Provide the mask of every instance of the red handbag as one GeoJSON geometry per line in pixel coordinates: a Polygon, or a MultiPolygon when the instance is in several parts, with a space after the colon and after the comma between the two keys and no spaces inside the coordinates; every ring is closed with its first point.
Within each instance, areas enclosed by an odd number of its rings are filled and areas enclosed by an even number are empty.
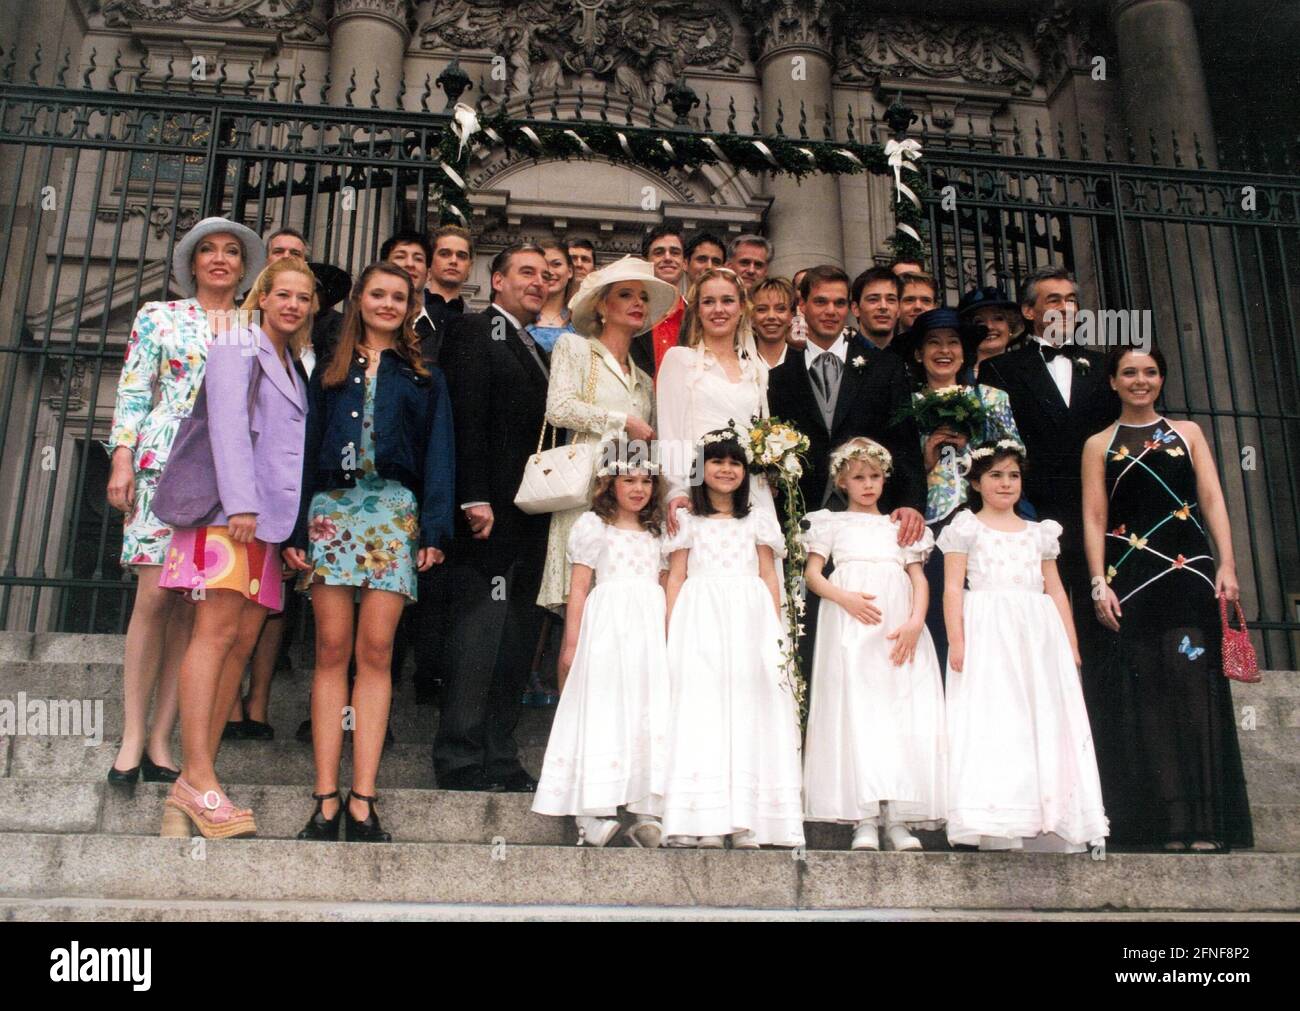
{"type": "Polygon", "coordinates": [[[1227,611],[1227,598],[1219,594],[1222,630],[1222,659],[1224,676],[1245,683],[1257,683],[1261,681],[1256,653],[1250,640],[1245,618],[1238,601],[1233,601],[1240,628],[1235,630],[1231,626],[1227,611]]]}

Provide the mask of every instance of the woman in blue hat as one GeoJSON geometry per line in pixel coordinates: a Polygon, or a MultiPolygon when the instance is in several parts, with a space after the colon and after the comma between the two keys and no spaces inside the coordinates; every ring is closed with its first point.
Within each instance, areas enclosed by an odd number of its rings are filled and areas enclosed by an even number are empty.
{"type": "MultiPolygon", "coordinates": [[[[924,466],[927,474],[926,524],[936,537],[967,499],[967,484],[965,476],[970,466],[972,450],[984,445],[994,445],[1003,438],[1021,442],[1005,391],[980,385],[965,386],[958,380],[969,364],[975,364],[986,330],[962,321],[957,310],[944,307],[926,311],[916,319],[911,329],[895,338],[891,346],[907,361],[918,386],[913,399],[951,390],[956,396],[973,394],[983,406],[982,415],[969,425],[947,424],[926,424],[918,417],[924,466]]],[[[936,551],[924,566],[931,590],[927,624],[935,641],[941,669],[945,668],[947,647],[942,610],[943,558],[936,551]]]]}
{"type": "Polygon", "coordinates": [[[986,331],[967,370],[969,380],[973,382],[978,376],[979,363],[1018,348],[1023,337],[1025,324],[1018,305],[999,286],[974,287],[963,295],[956,309],[962,322],[984,327],[986,331]]]}

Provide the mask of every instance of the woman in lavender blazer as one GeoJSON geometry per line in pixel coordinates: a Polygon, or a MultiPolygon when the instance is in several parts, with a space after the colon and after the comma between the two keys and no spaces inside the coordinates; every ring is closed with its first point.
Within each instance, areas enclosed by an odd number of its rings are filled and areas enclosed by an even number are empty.
{"type": "Polygon", "coordinates": [[[282,610],[281,545],[292,533],[298,512],[307,411],[306,390],[292,362],[308,336],[316,305],[314,277],[306,263],[287,257],[270,265],[258,277],[243,309],[260,313],[260,322],[217,335],[208,349],[206,374],[192,414],[178,434],[154,501],[155,513],[175,528],[164,558],[161,586],[182,592],[195,606],[194,631],[181,665],[180,686],[183,768],[166,801],[162,835],[189,835],[189,823],[208,839],[254,834],[252,811],[235,807],[217,783],[214,761],[224,724],[267,613],[282,610]]]}

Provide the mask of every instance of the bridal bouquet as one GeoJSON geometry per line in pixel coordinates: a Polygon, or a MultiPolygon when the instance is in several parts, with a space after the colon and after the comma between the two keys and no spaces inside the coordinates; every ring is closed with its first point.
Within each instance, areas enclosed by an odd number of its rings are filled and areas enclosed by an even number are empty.
{"type": "Polygon", "coordinates": [[[760,418],[751,419],[744,446],[751,473],[765,477],[770,484],[780,489],[784,515],[782,524],[786,547],[784,611],[788,634],[782,643],[785,681],[797,704],[801,723],[807,723],[807,687],[799,664],[798,643],[805,630],[803,622],[806,606],[803,572],[807,554],[802,535],[804,504],[799,484],[803,471],[804,457],[810,446],[808,437],[788,423],[772,417],[760,418]]]}
{"type": "Polygon", "coordinates": [[[974,386],[954,385],[937,389],[927,389],[913,394],[911,404],[897,412],[892,420],[896,423],[911,418],[923,436],[941,427],[948,427],[974,440],[983,435],[989,411],[974,386]]]}

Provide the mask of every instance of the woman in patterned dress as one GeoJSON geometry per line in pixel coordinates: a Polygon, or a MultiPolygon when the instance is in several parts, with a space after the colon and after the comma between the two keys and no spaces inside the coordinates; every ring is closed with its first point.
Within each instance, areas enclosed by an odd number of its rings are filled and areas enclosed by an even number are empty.
{"type": "MultiPolygon", "coordinates": [[[[1021,441],[1010,407],[1008,395],[1000,389],[977,384],[973,387],[988,411],[983,430],[973,438],[946,425],[921,433],[923,461],[927,474],[926,524],[936,539],[967,499],[968,485],[965,476],[971,465],[971,450],[1003,440],[1021,441]]],[[[985,331],[962,321],[954,310],[942,308],[921,313],[910,330],[896,338],[890,348],[899,352],[909,364],[920,389],[937,390],[957,385],[968,364],[975,363],[985,331]]],[[[934,551],[925,563],[925,574],[931,589],[926,621],[935,645],[941,671],[946,671],[947,638],[943,612],[944,565],[942,552],[934,551]]]]}
{"type": "MultiPolygon", "coordinates": [[[[547,403],[547,422],[568,430],[568,444],[599,443],[603,438],[641,441],[648,448],[655,435],[653,427],[654,397],[653,380],[630,360],[632,337],[651,328],[673,308],[676,293],[670,284],[655,277],[649,263],[630,256],[589,274],[570,305],[578,332],[560,336],[551,358],[547,403]]],[[[569,591],[571,569],[565,553],[573,523],[590,507],[589,503],[552,515],[549,529],[547,557],[537,604],[563,615],[569,591]]]]}
{"type": "Polygon", "coordinates": [[[1107,653],[1084,676],[1112,842],[1177,850],[1214,851],[1253,845],[1253,832],[1228,680],[1223,676],[1218,596],[1234,602],[1239,596],[1229,518],[1213,456],[1202,430],[1193,421],[1170,421],[1155,411],[1167,370],[1159,349],[1117,348],[1107,359],[1110,382],[1123,404],[1119,421],[1087,440],[1082,460],[1085,545],[1098,621],[1110,631],[1107,653]]]}
{"type": "Polygon", "coordinates": [[[173,767],[170,740],[178,709],[178,673],[190,634],[193,612],[158,584],[172,530],[155,516],[150,505],[181,421],[191,412],[202,378],[210,335],[233,329],[236,294],[260,274],[267,258],[260,238],[245,226],[220,218],[207,218],[195,225],[175,247],[171,273],[186,299],[144,304],[135,318],[119,380],[111,432],[106,447],[112,459],[107,494],[110,505],[126,514],[121,562],[137,575],[137,589],[126,637],[124,661],[124,717],[122,743],[107,776],[110,781],[134,783],[142,772],[146,781],[173,782],[180,772],[173,767]],[[157,685],[153,726],[148,725],[149,701],[157,685]]]}
{"type": "Polygon", "coordinates": [[[328,366],[314,371],[310,385],[303,487],[298,523],[285,554],[286,562],[303,573],[300,585],[311,593],[316,625],[316,664],[311,692],[316,809],[299,839],[337,840],[341,812],[346,811],[348,841],[390,841],[375,812],[375,787],[391,702],[391,666],[394,637],[403,608],[417,598],[417,573],[442,562],[452,531],[453,438],[449,397],[441,370],[423,363],[413,322],[419,306],[409,276],[400,268],[382,261],[365,268],[350,295],[338,344],[328,366]],[[346,806],[339,799],[338,778],[344,731],[344,709],[350,705],[354,716],[353,783],[346,806]],[[355,643],[356,680],[349,698],[347,670],[355,643]]]}

